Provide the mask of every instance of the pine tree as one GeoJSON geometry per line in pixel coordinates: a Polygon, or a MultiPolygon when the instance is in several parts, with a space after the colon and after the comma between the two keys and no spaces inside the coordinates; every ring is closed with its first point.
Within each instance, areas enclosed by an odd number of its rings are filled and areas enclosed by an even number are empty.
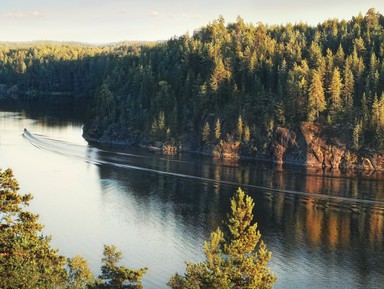
{"type": "Polygon", "coordinates": [[[378,127],[380,127],[380,106],[379,101],[377,95],[375,95],[374,98],[372,105],[370,117],[371,126],[375,129],[378,127]]]}
{"type": "Polygon", "coordinates": [[[122,253],[114,246],[109,246],[105,245],[103,255],[101,271],[102,273],[96,283],[92,288],[97,289],[143,289],[141,278],[147,272],[148,268],[137,269],[139,270],[133,270],[123,265],[119,266],[117,264],[121,259],[122,253]]]}
{"type": "Polygon", "coordinates": [[[210,127],[208,122],[205,122],[203,129],[202,136],[202,141],[205,143],[207,143],[209,139],[210,133],[210,127]]]}
{"type": "Polygon", "coordinates": [[[342,87],[342,83],[340,73],[338,68],[335,68],[333,72],[331,82],[329,87],[328,90],[330,97],[330,107],[329,105],[331,119],[333,119],[337,118],[342,110],[343,110],[341,98],[342,87]]]}
{"type": "Polygon", "coordinates": [[[350,117],[353,109],[354,89],[354,78],[350,65],[350,60],[347,60],[345,64],[344,73],[344,84],[343,86],[344,88],[342,92],[344,101],[345,110],[347,118],[350,117]]]}
{"type": "Polygon", "coordinates": [[[314,42],[312,42],[309,48],[309,52],[308,63],[310,68],[316,70],[320,69],[322,67],[324,59],[323,58],[322,54],[321,49],[318,43],[314,42]]]}
{"type": "Polygon", "coordinates": [[[369,119],[369,110],[367,101],[367,97],[366,97],[365,93],[364,93],[361,100],[362,112],[362,121],[364,126],[368,125],[369,119]]]}
{"type": "Polygon", "coordinates": [[[379,125],[380,127],[384,127],[384,92],[383,92],[380,98],[379,103],[379,111],[380,109],[379,116],[379,125]]]}
{"type": "Polygon", "coordinates": [[[156,140],[164,141],[166,136],[165,116],[165,115],[163,111],[160,111],[158,118],[153,121],[151,127],[151,133],[152,137],[156,140]]]}
{"type": "Polygon", "coordinates": [[[340,70],[344,66],[345,56],[344,51],[341,44],[340,44],[338,49],[335,55],[335,62],[334,60],[335,66],[337,66],[340,70]]]}
{"type": "Polygon", "coordinates": [[[355,126],[353,130],[353,136],[352,134],[353,142],[353,147],[355,150],[359,150],[363,142],[362,137],[363,124],[361,120],[357,121],[355,121],[355,126]]]}
{"type": "Polygon", "coordinates": [[[238,140],[240,140],[241,141],[243,133],[243,123],[241,115],[238,117],[237,128],[236,133],[238,140]]]}
{"type": "Polygon", "coordinates": [[[95,281],[95,277],[89,269],[87,260],[80,256],[76,256],[67,260],[68,266],[67,264],[68,270],[68,281],[64,289],[83,289],[88,287],[86,286],[93,286],[95,281]]]}
{"type": "Polygon", "coordinates": [[[308,121],[312,122],[319,119],[319,113],[325,110],[326,109],[326,105],[323,86],[320,73],[314,70],[313,74],[311,84],[309,88],[308,102],[308,106],[307,115],[308,121]]]}
{"type": "Polygon", "coordinates": [[[220,119],[218,118],[216,122],[215,129],[215,138],[216,140],[220,140],[221,134],[221,130],[220,119]]]}
{"type": "Polygon", "coordinates": [[[57,250],[51,248],[50,243],[50,238],[42,235],[42,230],[43,226],[37,222],[38,216],[31,213],[25,210],[32,198],[30,194],[23,195],[19,194],[19,187],[18,183],[14,177],[12,170],[8,169],[5,171],[0,170],[0,227],[1,231],[0,238],[0,288],[50,288],[55,289],[65,285],[67,281],[67,274],[65,268],[66,261],[64,257],[57,254],[57,250]]]}
{"type": "Polygon", "coordinates": [[[245,125],[244,130],[243,142],[246,144],[250,141],[251,138],[250,129],[248,125],[245,125]]]}
{"type": "Polygon", "coordinates": [[[252,224],[254,203],[251,197],[247,195],[239,188],[234,196],[231,200],[231,212],[228,216],[226,235],[222,230],[218,229],[211,234],[210,242],[204,242],[204,248],[206,260],[199,263],[186,263],[187,267],[184,276],[177,274],[170,278],[168,286],[174,289],[228,289],[245,288],[252,289],[261,288],[266,289],[271,288],[276,279],[275,275],[271,273],[267,265],[271,257],[271,253],[267,250],[266,246],[261,239],[261,235],[257,228],[257,223],[252,224]]]}
{"type": "MultiPolygon", "coordinates": [[[[334,56],[331,49],[329,47],[326,51],[325,61],[326,65],[326,68],[324,74],[324,87],[329,87],[332,79],[332,75],[334,70],[334,56]]],[[[328,91],[325,92],[328,99],[329,96],[328,91]]]]}

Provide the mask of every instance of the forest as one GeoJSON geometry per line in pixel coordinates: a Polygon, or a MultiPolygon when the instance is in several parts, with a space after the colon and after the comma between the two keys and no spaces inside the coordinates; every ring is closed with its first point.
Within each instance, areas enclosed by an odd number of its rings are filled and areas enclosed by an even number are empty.
{"type": "MultiPolygon", "coordinates": [[[[33,289],[37,288],[54,289],[143,289],[142,278],[149,268],[134,270],[119,264],[122,258],[122,253],[113,245],[104,245],[101,273],[96,279],[88,266],[87,260],[80,256],[69,258],[58,254],[58,250],[51,247],[51,238],[43,234],[43,226],[38,221],[38,216],[27,210],[33,195],[20,193],[18,182],[15,178],[11,169],[0,170],[0,288],[8,288],[33,289]]],[[[223,230],[219,228],[211,233],[209,241],[204,242],[205,259],[198,263],[186,262],[186,271],[181,275],[177,273],[170,278],[167,286],[174,289],[248,288],[252,289],[261,288],[270,289],[276,280],[276,276],[272,273],[267,265],[271,258],[271,254],[262,240],[260,232],[257,228],[257,223],[253,223],[253,216],[254,200],[239,188],[230,200],[231,210],[223,230]]],[[[157,284],[161,286],[166,284],[157,284]]]]}
{"type": "Polygon", "coordinates": [[[352,151],[367,148],[379,151],[384,149],[384,16],[372,8],[365,15],[361,13],[349,20],[330,19],[311,27],[304,23],[273,25],[245,23],[240,16],[235,23],[228,23],[221,17],[189,34],[173,38],[167,41],[150,43],[120,43],[112,45],[96,46],[74,43],[28,43],[20,44],[0,43],[0,87],[3,93],[24,95],[31,98],[35,95],[54,93],[71,93],[88,102],[87,123],[84,129],[85,135],[92,140],[153,145],[157,143],[198,150],[213,151],[216,145],[235,145],[243,154],[252,155],[268,150],[277,127],[294,128],[305,122],[327,127],[341,126],[348,134],[348,145],[352,151]]]}

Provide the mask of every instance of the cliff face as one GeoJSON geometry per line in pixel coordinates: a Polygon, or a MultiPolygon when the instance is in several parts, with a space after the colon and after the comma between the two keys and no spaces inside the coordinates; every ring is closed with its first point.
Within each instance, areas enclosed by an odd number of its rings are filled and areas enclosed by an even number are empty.
{"type": "Polygon", "coordinates": [[[280,127],[276,129],[271,147],[273,160],[278,163],[287,163],[312,167],[317,167],[337,169],[371,170],[384,171],[384,156],[380,153],[368,150],[353,150],[348,138],[352,133],[352,128],[348,128],[337,126],[323,128],[319,125],[307,123],[303,123],[299,128],[292,130],[280,127]]]}
{"type": "MultiPolygon", "coordinates": [[[[270,161],[273,161],[280,164],[290,164],[309,167],[326,168],[330,168],[336,170],[343,169],[377,171],[384,171],[384,155],[373,150],[363,149],[357,151],[352,149],[351,138],[353,128],[342,126],[322,127],[316,124],[307,123],[303,123],[298,127],[291,129],[280,127],[276,127],[272,140],[258,140],[261,142],[254,141],[254,147],[264,147],[267,149],[249,152],[239,144],[241,143],[232,139],[222,141],[217,145],[202,146],[197,135],[187,137],[179,141],[179,145],[171,145],[161,144],[156,147],[161,148],[164,153],[176,153],[180,151],[194,152],[198,152],[218,158],[229,159],[247,158],[270,161]]],[[[132,137],[128,131],[112,126],[101,134],[96,124],[84,127],[84,137],[87,141],[105,144],[116,144],[121,145],[144,144],[145,140],[142,142],[136,137],[132,137]]]]}

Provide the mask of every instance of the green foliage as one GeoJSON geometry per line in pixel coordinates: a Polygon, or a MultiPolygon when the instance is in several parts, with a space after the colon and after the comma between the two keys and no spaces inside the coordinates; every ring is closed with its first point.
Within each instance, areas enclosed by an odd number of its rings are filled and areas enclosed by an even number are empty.
{"type": "Polygon", "coordinates": [[[81,289],[88,288],[92,289],[125,288],[142,289],[141,279],[147,270],[146,268],[135,270],[130,269],[125,266],[118,266],[117,262],[121,259],[121,252],[117,251],[116,246],[104,246],[103,264],[101,268],[102,274],[96,281],[89,268],[86,260],[79,256],[67,260],[62,256],[58,255],[57,250],[50,248],[50,238],[43,235],[41,231],[43,226],[37,222],[38,216],[24,210],[32,198],[30,194],[23,195],[19,194],[19,186],[11,169],[4,171],[0,170],[0,231],[0,288],[9,288],[32,289],[38,288],[53,289],[63,288],[68,289],[81,289]]]}
{"type": "Polygon", "coordinates": [[[208,143],[209,141],[210,133],[211,129],[210,131],[210,126],[208,122],[205,122],[203,129],[202,135],[202,139],[203,143],[208,143]]]}
{"type": "Polygon", "coordinates": [[[68,281],[65,287],[67,289],[83,289],[88,287],[86,286],[93,286],[95,282],[95,278],[88,266],[88,262],[84,258],[80,256],[76,256],[76,257],[68,259],[67,262],[68,277],[68,281]]]}
{"type": "Polygon", "coordinates": [[[309,89],[308,102],[308,121],[313,122],[319,119],[319,113],[325,110],[326,106],[325,97],[320,73],[316,71],[313,74],[311,84],[309,89]]]}
{"type": "Polygon", "coordinates": [[[237,138],[240,142],[241,141],[243,134],[243,121],[241,115],[238,118],[237,123],[237,127],[236,132],[237,138]]]}
{"type": "MultiPolygon", "coordinates": [[[[90,96],[90,113],[85,131],[95,130],[94,135],[112,139],[146,141],[149,137],[161,141],[166,141],[168,128],[173,139],[203,139],[204,130],[199,127],[211,115],[220,116],[221,133],[233,135],[238,139],[244,137],[237,125],[239,113],[244,121],[257,131],[264,131],[264,124],[273,120],[274,124],[292,127],[308,120],[325,126],[338,123],[353,123],[353,117],[361,117],[364,122],[362,135],[375,136],[376,127],[369,125],[372,121],[370,111],[375,95],[380,96],[384,90],[383,15],[371,8],[366,14],[355,17],[348,21],[331,19],[312,27],[301,23],[282,25],[247,24],[240,18],[234,23],[226,23],[222,17],[195,31],[193,35],[186,35],[164,42],[152,44],[120,44],[113,46],[84,46],[73,44],[42,43],[27,45],[0,45],[0,83],[5,85],[7,92],[17,91],[24,93],[72,92],[81,96],[90,96]],[[160,112],[164,112],[165,122],[163,131],[157,128],[160,112]]],[[[367,137],[364,145],[373,147],[376,142],[375,137],[367,137]]],[[[216,132],[212,137],[218,140],[216,132]]]]}
{"type": "Polygon", "coordinates": [[[330,116],[332,119],[336,119],[341,116],[342,111],[344,110],[343,103],[341,98],[342,90],[343,87],[341,78],[340,73],[338,68],[335,68],[333,72],[332,77],[328,90],[330,97],[330,103],[329,107],[330,113],[329,111],[330,116]]]}
{"type": "Polygon", "coordinates": [[[357,121],[353,130],[353,145],[354,149],[359,150],[362,144],[363,140],[362,141],[362,136],[363,126],[362,121],[357,121]]]}
{"type": "Polygon", "coordinates": [[[344,98],[346,119],[349,120],[349,116],[350,117],[353,110],[354,101],[355,83],[354,76],[350,66],[350,58],[348,58],[345,65],[344,72],[344,88],[342,92],[343,98],[344,98]]]}
{"type": "Polygon", "coordinates": [[[220,119],[218,118],[216,122],[215,129],[215,138],[216,140],[220,140],[221,136],[221,128],[220,119]]]}
{"type": "Polygon", "coordinates": [[[95,285],[89,287],[91,288],[98,289],[106,289],[110,288],[117,289],[142,289],[143,287],[141,282],[142,276],[146,273],[148,269],[144,268],[136,270],[133,270],[123,265],[120,266],[116,264],[121,260],[122,253],[114,246],[109,246],[105,245],[103,254],[102,265],[101,269],[102,273],[97,281],[95,285]]]}
{"type": "Polygon", "coordinates": [[[249,143],[249,142],[251,138],[250,129],[248,125],[247,124],[244,128],[244,132],[243,141],[245,144],[249,143]]]}
{"type": "Polygon", "coordinates": [[[50,239],[42,234],[42,226],[37,221],[39,217],[25,210],[32,198],[30,194],[24,195],[19,194],[19,186],[13,175],[13,171],[9,169],[5,171],[0,171],[0,227],[1,231],[0,238],[0,288],[58,288],[64,286],[67,280],[67,274],[65,268],[65,258],[57,254],[57,250],[50,248],[50,239]]]}
{"type": "Polygon", "coordinates": [[[160,111],[160,112],[157,119],[154,120],[151,127],[151,134],[153,139],[163,141],[165,140],[166,129],[165,122],[165,116],[163,111],[160,111]]]}
{"type": "Polygon", "coordinates": [[[247,195],[239,188],[234,196],[231,200],[231,212],[228,216],[226,235],[219,229],[211,233],[210,242],[204,242],[205,260],[199,263],[186,262],[186,270],[184,276],[177,274],[171,277],[168,286],[174,289],[210,289],[215,288],[219,289],[238,288],[271,288],[276,279],[275,275],[271,273],[267,265],[271,258],[271,254],[266,248],[266,246],[261,239],[261,235],[257,228],[257,223],[252,224],[254,203],[251,197],[247,195]]]}

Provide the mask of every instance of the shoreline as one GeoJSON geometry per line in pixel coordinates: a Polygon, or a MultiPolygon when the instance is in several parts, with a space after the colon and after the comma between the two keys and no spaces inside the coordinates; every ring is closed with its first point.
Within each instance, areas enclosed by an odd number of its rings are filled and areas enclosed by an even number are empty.
{"type": "Polygon", "coordinates": [[[133,147],[138,147],[149,152],[160,153],[164,155],[175,155],[185,153],[194,154],[207,157],[224,162],[236,162],[240,161],[261,162],[276,166],[282,168],[286,166],[307,169],[313,169],[325,171],[340,172],[366,173],[370,174],[379,173],[384,173],[384,168],[375,166],[374,167],[369,159],[362,157],[364,163],[364,160],[368,161],[370,165],[354,165],[356,166],[341,164],[337,167],[329,166],[325,166],[316,162],[312,162],[303,158],[295,158],[291,155],[287,155],[285,160],[277,160],[275,154],[268,158],[265,154],[258,153],[253,156],[242,154],[235,154],[228,157],[218,157],[213,151],[208,149],[204,150],[204,146],[197,149],[188,149],[187,146],[181,146],[178,148],[174,146],[175,150],[170,153],[167,149],[163,148],[169,145],[162,143],[155,145],[150,145],[133,141],[116,141],[104,138],[105,139],[99,139],[90,137],[85,133],[83,133],[83,137],[90,145],[94,144],[103,146],[107,146],[120,148],[133,147]]]}

